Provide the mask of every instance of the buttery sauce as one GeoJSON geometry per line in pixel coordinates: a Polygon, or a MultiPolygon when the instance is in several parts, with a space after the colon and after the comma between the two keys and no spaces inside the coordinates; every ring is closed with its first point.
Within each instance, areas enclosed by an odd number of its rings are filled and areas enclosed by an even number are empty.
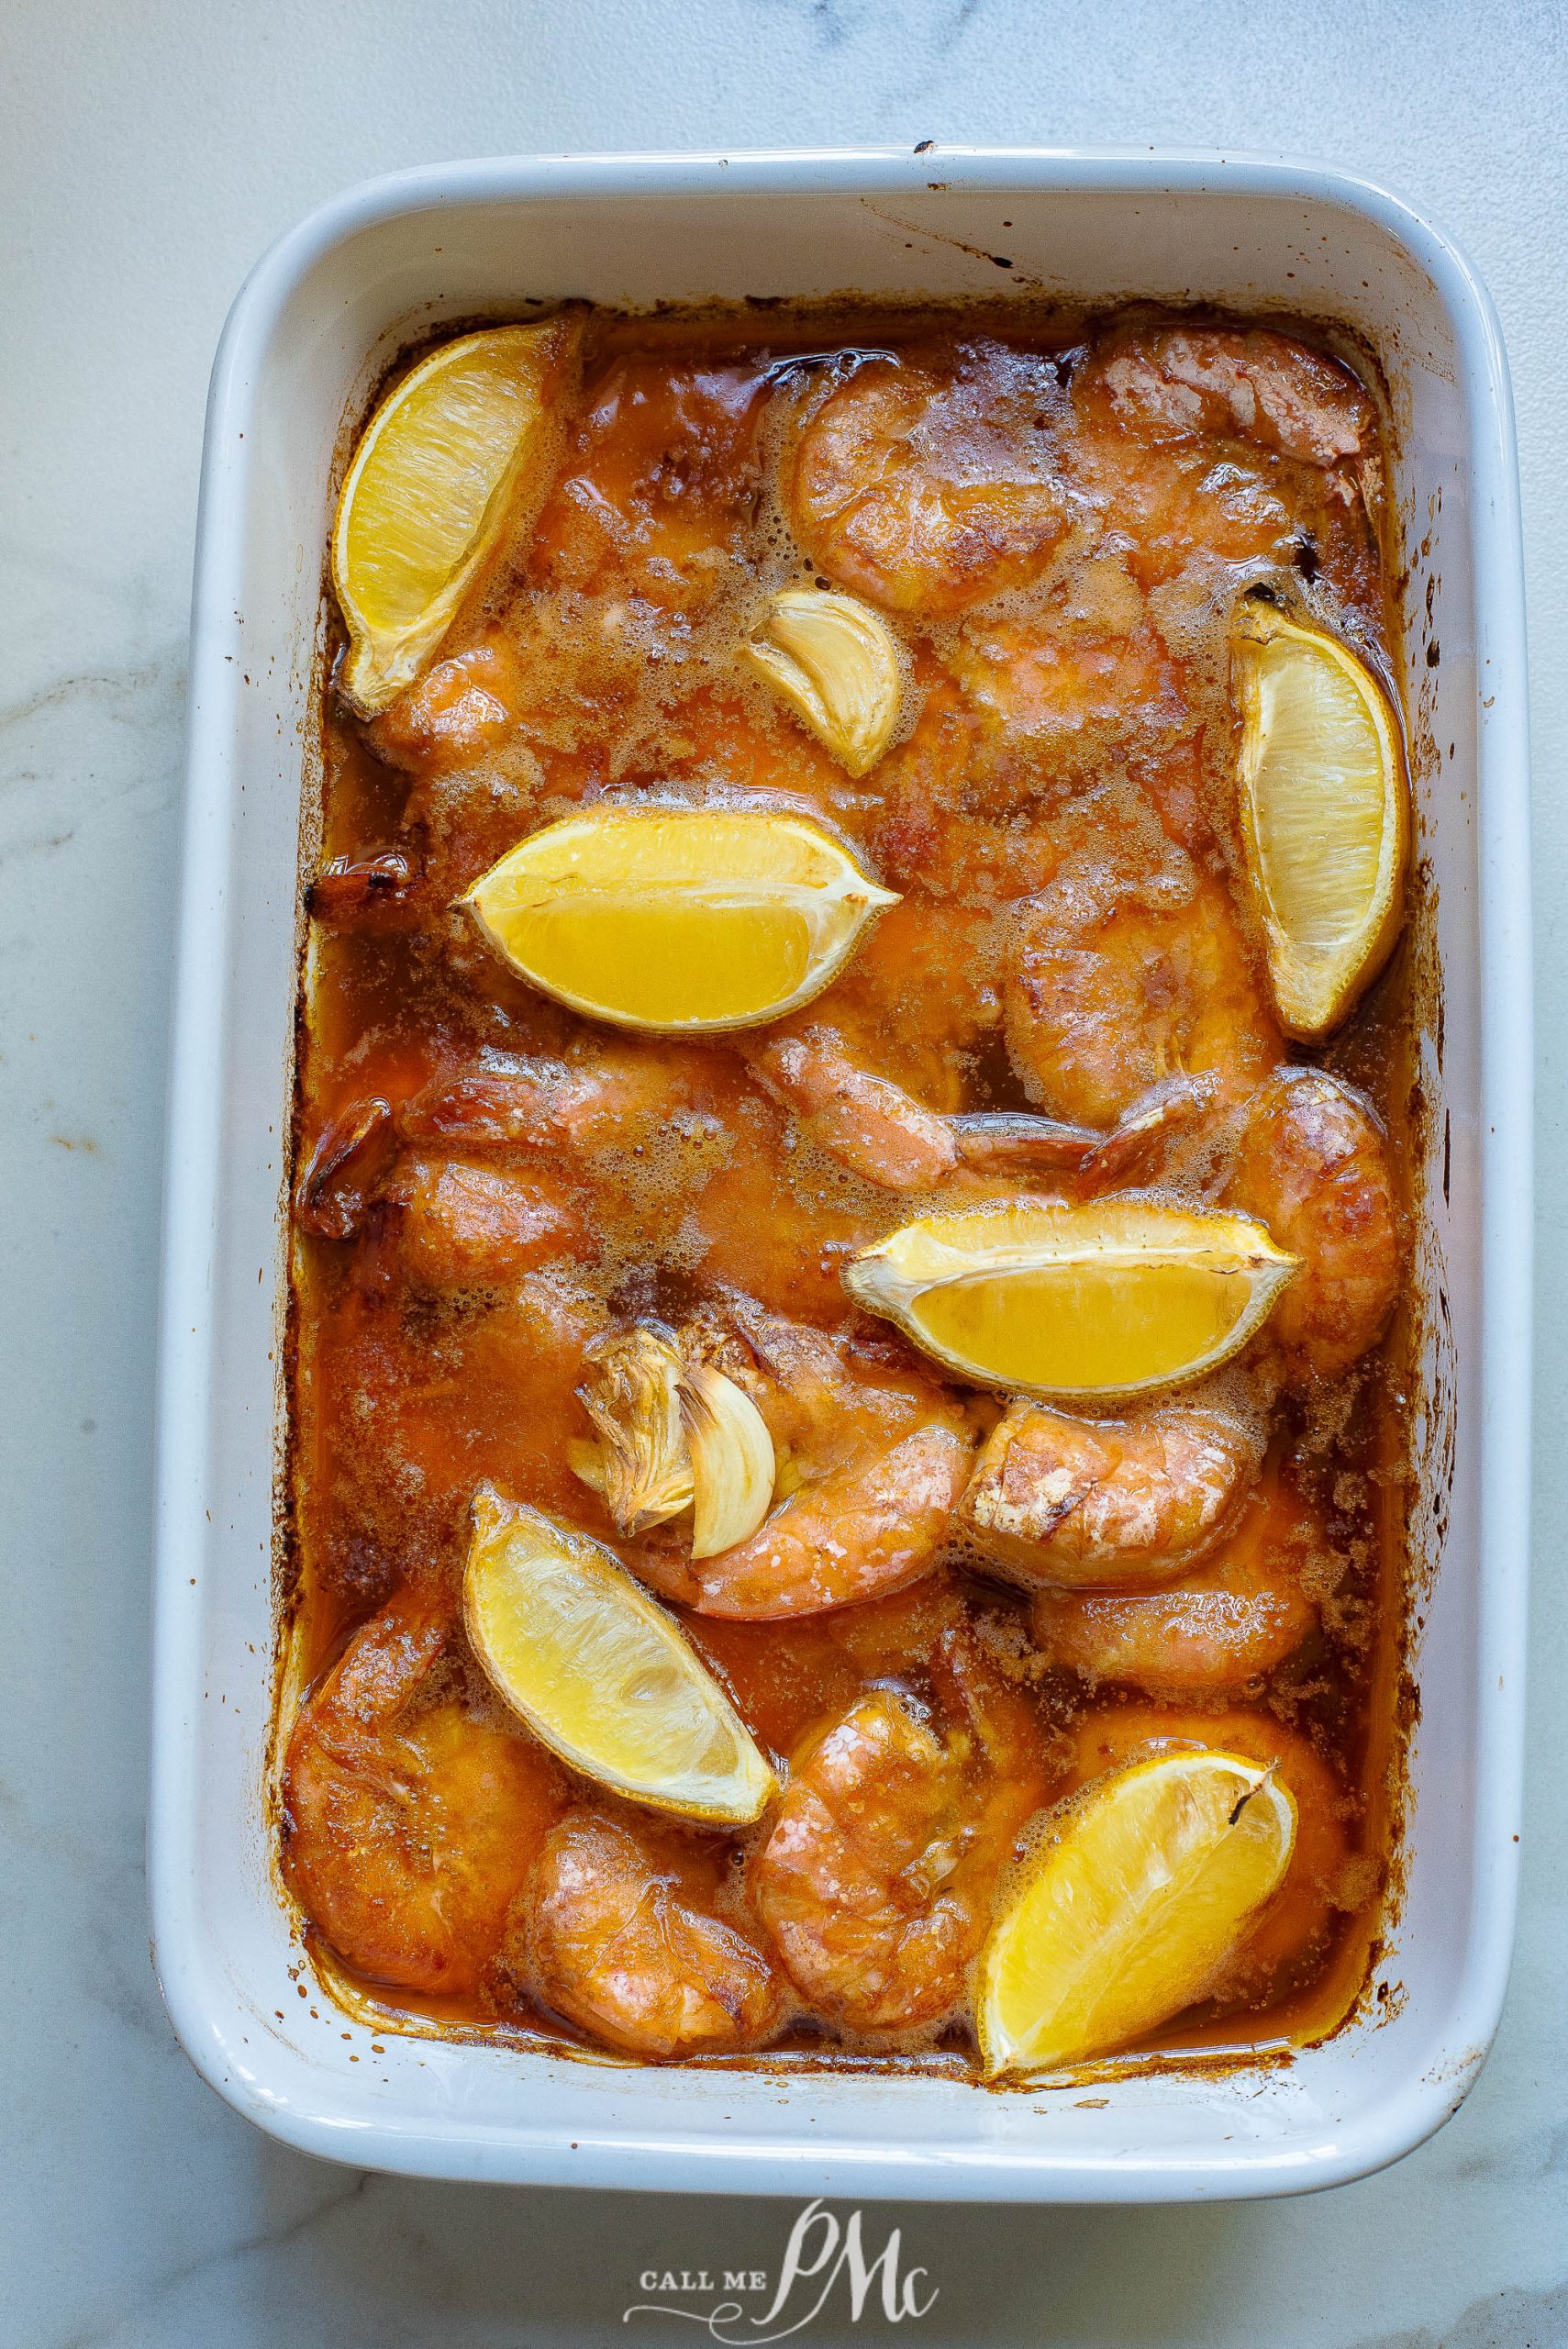
{"type": "Polygon", "coordinates": [[[950,1897],[973,1933],[1029,1817],[1152,1738],[1259,1742],[1292,1786],[1301,1819],[1291,1876],[1213,1993],[1114,2063],[1276,2054],[1331,2032],[1362,1994],[1375,1947],[1394,1831],[1406,1548],[1407,1302],[1346,1364],[1277,1375],[1247,1355],[1226,1386],[1296,1531],[1268,1556],[1296,1629],[1255,1667],[1095,1669],[1092,1610],[1066,1635],[954,1531],[905,1587],[826,1611],[761,1622],[672,1607],[763,1750],[784,1768],[881,1690],[951,1741],[955,1654],[1004,1728],[1010,1808],[946,1879],[892,1849],[897,1789],[843,1831],[856,1865],[888,1880],[852,1932],[819,1920],[816,1957],[786,1965],[756,1887],[770,1821],[734,1836],[646,1820],[535,1747],[473,1660],[457,1608],[473,1492],[483,1483],[591,1532],[666,1591],[670,1532],[625,1541],[573,1466],[588,1351],[606,1330],[643,1320],[742,1333],[772,1363],[806,1347],[829,1426],[799,1435],[800,1458],[930,1413],[979,1445],[1006,1399],[951,1378],[847,1296],[843,1266],[942,1191],[875,1172],[899,1136],[873,1120],[848,1141],[741,1037],[672,1042],[583,1020],[509,972],[454,907],[484,872],[539,826],[600,800],[779,805],[811,815],[899,898],[790,1032],[918,1106],[923,1137],[975,1113],[1050,1114],[1114,1127],[1126,1069],[1241,1072],[1185,1155],[1137,1174],[1163,1196],[1217,1197],[1249,1092],[1276,1065],[1324,1066],[1358,1088],[1383,1126],[1396,1231],[1412,1214],[1411,977],[1399,951],[1326,1051],[1287,1045],[1272,1021],[1239,854],[1226,626],[1240,595],[1262,587],[1333,629],[1385,675],[1398,618],[1383,553],[1382,452],[1373,402],[1309,335],[1146,315],[1041,317],[1006,312],[632,318],[590,312],[557,473],[535,521],[410,693],[369,722],[323,689],[320,863],[311,883],[299,1052],[292,1338],[290,1681],[306,1708],[282,1721],[282,1865],[328,1974],[389,2026],[614,2047],[553,1999],[571,1934],[541,1956],[539,1868],[583,1817],[582,1865],[647,1869],[628,1963],[702,1970],[705,1931],[758,1951],[775,1987],[718,2021],[622,2050],[699,2061],[921,2063],[977,2076],[965,1999],[921,1998],[921,1909],[950,1897]],[[881,761],[854,779],[734,656],[766,596],[805,584],[862,595],[895,631],[903,676],[900,725],[881,761]],[[366,1696],[303,1733],[335,1669],[378,1621],[397,1700],[383,1718],[366,1696]],[[898,1947],[879,2000],[841,1983],[892,1936],[898,1947]],[[1018,978],[1020,934],[1047,976],[1018,978]]]}

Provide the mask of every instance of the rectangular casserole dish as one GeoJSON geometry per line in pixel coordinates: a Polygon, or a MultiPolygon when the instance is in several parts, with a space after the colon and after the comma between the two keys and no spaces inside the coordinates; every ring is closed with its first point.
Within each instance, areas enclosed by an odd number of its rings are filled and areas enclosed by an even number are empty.
{"type": "Polygon", "coordinates": [[[939,150],[499,161],[417,172],[349,192],[295,230],[262,261],[237,299],[217,356],[208,410],[193,618],[187,817],[171,1114],[163,1287],[150,1876],[157,1968],[178,2033],[200,2070],[239,2110],[289,2143],[365,2167],[497,2181],[962,2199],[1151,2200],[1284,2192],[1344,2181],[1407,2152],[1454,2110],[1485,2059],[1506,1987],[1517,1870],[1529,1467],[1530,1046],[1524,641],[1515,462],[1506,365],[1489,303],[1451,244],[1388,195],[1330,172],[1209,156],[939,150]],[[264,1798],[273,1695],[275,1512],[281,1489],[286,1164],[298,939],[302,786],[311,806],[313,677],[321,639],[322,553],[339,437],[401,344],[434,325],[569,295],[625,306],[761,295],[995,296],[1002,280],[1069,300],[1164,299],[1295,312],[1344,328],[1375,355],[1389,390],[1418,832],[1435,920],[1440,1012],[1418,1046],[1430,1150],[1418,1268],[1427,1335],[1417,1380],[1410,1666],[1418,1702],[1396,1911],[1369,1994],[1341,2031],[1283,2065],[1112,2078],[1086,2106],[1070,2090],[994,2094],[949,2078],[648,2068],[372,2032],[339,2012],[313,1980],[274,1876],[264,1798]]]}

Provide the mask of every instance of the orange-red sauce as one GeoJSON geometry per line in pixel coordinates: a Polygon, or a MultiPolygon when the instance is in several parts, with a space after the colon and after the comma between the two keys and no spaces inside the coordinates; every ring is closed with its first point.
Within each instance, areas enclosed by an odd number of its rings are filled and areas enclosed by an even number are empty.
{"type": "MultiPolygon", "coordinates": [[[[584,1346],[608,1323],[654,1315],[673,1325],[729,1296],[836,1336],[869,1380],[928,1382],[983,1429],[996,1403],[949,1386],[843,1292],[844,1261],[917,1208],[817,1149],[731,1041],[678,1046],[594,1029],[513,977],[451,908],[463,890],[529,830],[601,796],[748,796],[812,812],[901,896],[812,1013],[859,1062],[939,1113],[1031,1106],[1007,1037],[1006,951],[1013,915],[1073,874],[1142,873],[1161,905],[1196,885],[1230,908],[1245,985],[1264,1001],[1237,864],[1225,622],[1236,595],[1260,584],[1298,601],[1383,663],[1396,618],[1381,555],[1376,426],[1358,461],[1304,448],[1291,408],[1177,384],[1162,417],[1129,409],[1126,369],[1154,346],[1158,320],[1038,319],[1008,317],[628,319],[594,313],[559,474],[526,545],[449,636],[424,684],[368,726],[324,687],[321,833],[303,991],[296,1155],[302,1185],[320,1135],[367,1100],[387,1105],[295,1236],[291,1432],[293,1686],[317,1689],[353,1636],[393,1601],[439,1618],[431,1670],[394,1727],[406,1773],[470,1724],[526,1818],[503,1865],[460,1792],[396,1842],[342,1798],[325,1839],[302,1848],[297,1751],[283,1786],[283,1864],[317,1943],[341,1974],[418,2027],[584,2035],[541,2003],[519,1916],[537,1848],[585,1790],[540,1753],[514,1772],[495,1741],[527,1738],[485,1687],[452,1609],[478,1482],[614,1540],[604,1508],[571,1469],[584,1346]],[[909,669],[902,732],[872,774],[855,783],[734,661],[735,636],[767,588],[823,577],[878,600],[898,631],[909,669]],[[921,577],[919,529],[807,528],[798,472],[802,430],[855,373],[935,391],[951,474],[946,568],[921,577]],[[463,1955],[399,1970],[377,1867],[414,1871],[437,1911],[450,1873],[463,1955]],[[501,1141],[431,1103],[466,1079],[544,1071],[533,1130],[501,1141]],[[964,494],[1001,471],[1016,494],[970,507],[964,494]]],[[[1299,1864],[1225,1995],[1155,2034],[1152,2050],[1279,2049],[1331,2030],[1366,1980],[1391,1842],[1404,1566],[1403,1311],[1379,1346],[1341,1377],[1296,1385],[1271,1407],[1271,1458],[1320,1512],[1325,1550],[1304,1642],[1227,1709],[1084,1682],[1034,1650],[1025,1597],[951,1564],[896,1596],[790,1622],[729,1622],[676,1610],[762,1745],[784,1761],[875,1684],[940,1706],[943,1635],[967,1622],[1027,1726],[1044,1800],[1162,1732],[1289,1746],[1302,1820],[1299,1864]]],[[[1409,1143],[1408,976],[1399,956],[1326,1056],[1372,1096],[1402,1170],[1409,1143]]],[[[727,1839],[691,1838],[692,1900],[757,1931],[727,1839]]],[[[829,455],[873,484],[907,462],[913,411],[829,455]]],[[[800,2000],[760,2060],[836,2050],[832,2023],[800,2000]]],[[[1307,392],[1359,396],[1308,337],[1307,392]]],[[[1261,1010],[1250,1045],[1262,1068],[1293,1057],[1261,1010]]],[[[972,2043],[960,2012],[935,2039],[964,2068],[972,2043]]]]}

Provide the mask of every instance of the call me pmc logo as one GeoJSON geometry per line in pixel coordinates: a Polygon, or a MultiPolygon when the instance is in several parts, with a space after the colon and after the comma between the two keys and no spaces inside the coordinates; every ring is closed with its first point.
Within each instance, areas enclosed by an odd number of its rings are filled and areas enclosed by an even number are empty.
{"type": "MultiPolygon", "coordinates": [[[[868,2261],[862,2239],[862,2213],[856,2209],[843,2224],[816,2199],[799,2212],[791,2232],[770,2305],[760,2313],[749,2313],[743,2299],[725,2298],[707,2310],[683,2305],[675,2297],[643,2299],[623,2311],[623,2323],[642,2316],[673,2316],[706,2327],[713,2340],[734,2349],[742,2343],[759,2349],[801,2332],[823,2313],[837,2292],[852,2322],[857,2322],[876,2291],[884,2318],[894,2323],[928,2315],[938,2296],[938,2287],[925,2288],[928,2271],[920,2266],[901,2271],[901,2229],[893,2227],[880,2253],[868,2261]]],[[[717,2282],[706,2270],[695,2275],[650,2269],[639,2278],[639,2288],[646,2293],[765,2293],[770,2287],[766,2270],[724,2270],[717,2282]]]]}

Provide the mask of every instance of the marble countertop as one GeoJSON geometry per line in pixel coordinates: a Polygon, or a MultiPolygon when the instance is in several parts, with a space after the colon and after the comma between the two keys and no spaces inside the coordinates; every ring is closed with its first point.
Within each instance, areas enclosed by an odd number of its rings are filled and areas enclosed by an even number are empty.
{"type": "MultiPolygon", "coordinates": [[[[1533,637],[1540,1054],[1540,1461],[1529,1827],[1518,1965],[1498,2046],[1470,2101],[1440,2137],[1380,2178],[1308,2199],[1240,2208],[1082,2213],[909,2207],[868,2216],[868,2243],[892,2223],[940,2296],[907,2334],[924,2343],[1301,2349],[1540,2349],[1568,2342],[1568,1912],[1561,1713],[1568,1631],[1556,1544],[1568,1497],[1557,1399],[1568,1383],[1568,1257],[1552,1243],[1564,1178],[1568,829],[1551,811],[1568,755],[1562,260],[1568,206],[1568,17],[1558,0],[1307,0],[1291,12],[1242,0],[342,0],[328,10],[295,0],[9,0],[0,145],[0,1062],[5,1336],[0,1351],[0,1534],[6,1556],[0,1725],[0,1908],[7,1989],[0,2011],[8,2128],[0,2202],[0,2342],[8,2349],[450,2349],[619,2340],[642,2272],[776,2266],[793,2211],[769,2203],[439,2188],[324,2166],[262,2139],[208,2093],[174,2044],[148,1965],[142,1870],[154,1296],[190,554],[206,373],[228,301],[255,255],[308,206],[355,178],[416,161],[515,150],[937,139],[1196,143],[1310,154],[1372,174],[1429,206],[1468,248],[1496,296],[1516,371],[1533,637]]],[[[844,2310],[805,2337],[850,2338],[844,2310]]]]}

